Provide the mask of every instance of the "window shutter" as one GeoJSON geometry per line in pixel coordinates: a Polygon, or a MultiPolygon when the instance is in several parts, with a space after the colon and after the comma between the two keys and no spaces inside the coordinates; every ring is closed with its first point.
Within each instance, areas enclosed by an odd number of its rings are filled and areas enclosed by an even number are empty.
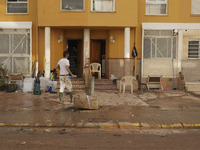
{"type": "Polygon", "coordinates": [[[192,14],[200,14],[200,0],[192,0],[192,14]]]}

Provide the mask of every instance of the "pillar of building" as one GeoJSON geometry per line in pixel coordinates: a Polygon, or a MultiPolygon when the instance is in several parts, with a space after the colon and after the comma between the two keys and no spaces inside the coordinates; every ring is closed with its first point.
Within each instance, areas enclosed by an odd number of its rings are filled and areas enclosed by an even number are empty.
{"type": "Polygon", "coordinates": [[[45,27],[45,78],[50,78],[50,52],[51,54],[50,45],[51,43],[50,42],[51,28],[49,27],[45,27]]]}
{"type": "Polygon", "coordinates": [[[178,32],[178,58],[177,56],[178,60],[178,71],[181,72],[181,67],[182,69],[181,62],[182,58],[183,44],[183,30],[178,30],[177,34],[178,32]]]}
{"type": "Polygon", "coordinates": [[[124,34],[124,45],[125,43],[124,48],[124,58],[130,58],[130,27],[125,27],[124,34]]]}
{"type": "Polygon", "coordinates": [[[129,75],[133,75],[133,71],[132,73],[131,71],[133,67],[132,65],[131,67],[130,52],[130,27],[125,27],[124,34],[124,74],[125,76],[129,75]]]}
{"type": "Polygon", "coordinates": [[[84,59],[83,65],[85,66],[85,65],[90,63],[90,29],[84,29],[84,44],[83,53],[84,57],[83,55],[84,59]]]}

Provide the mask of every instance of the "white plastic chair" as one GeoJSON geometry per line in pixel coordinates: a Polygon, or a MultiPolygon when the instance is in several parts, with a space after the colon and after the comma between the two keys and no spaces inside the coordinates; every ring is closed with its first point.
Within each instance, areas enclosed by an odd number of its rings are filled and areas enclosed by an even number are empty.
{"type": "Polygon", "coordinates": [[[101,64],[97,63],[91,63],[90,66],[90,75],[91,77],[93,72],[98,72],[98,79],[101,79],[101,64]]]}
{"type": "Polygon", "coordinates": [[[131,87],[131,93],[133,93],[133,81],[134,81],[137,79],[133,76],[125,76],[121,78],[120,83],[120,93],[121,91],[121,86],[123,86],[123,95],[125,92],[125,87],[128,85],[132,86],[131,87]]]}

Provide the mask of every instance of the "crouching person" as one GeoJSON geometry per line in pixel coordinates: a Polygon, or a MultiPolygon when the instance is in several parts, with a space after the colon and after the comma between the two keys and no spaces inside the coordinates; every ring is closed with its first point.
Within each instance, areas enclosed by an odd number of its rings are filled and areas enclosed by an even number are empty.
{"type": "Polygon", "coordinates": [[[59,61],[56,67],[59,69],[60,69],[60,74],[59,78],[60,80],[60,87],[59,98],[60,102],[64,103],[62,102],[64,102],[63,99],[63,94],[66,87],[69,91],[70,93],[71,103],[72,101],[72,86],[71,79],[69,77],[70,74],[72,77],[72,78],[75,77],[71,72],[69,68],[70,67],[70,63],[68,59],[69,57],[69,53],[68,51],[64,51],[63,54],[63,58],[59,60],[59,61]]]}

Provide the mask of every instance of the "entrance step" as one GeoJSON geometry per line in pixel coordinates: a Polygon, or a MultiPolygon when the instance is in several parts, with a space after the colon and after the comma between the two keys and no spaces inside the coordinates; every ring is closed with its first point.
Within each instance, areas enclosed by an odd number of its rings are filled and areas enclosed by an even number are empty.
{"type": "Polygon", "coordinates": [[[96,79],[95,82],[95,90],[100,91],[116,91],[117,89],[117,84],[114,84],[112,80],[108,79],[100,79],[102,80],[96,79]]]}
{"type": "Polygon", "coordinates": [[[187,91],[192,91],[197,92],[195,91],[200,91],[200,82],[186,82],[185,85],[187,91]]]}
{"type": "MultiPolygon", "coordinates": [[[[81,78],[73,78],[72,80],[71,78],[72,88],[73,86],[73,91],[77,92],[80,91],[84,91],[85,89],[85,83],[83,79],[81,78]]],[[[58,80],[57,89],[60,89],[60,83],[58,80]]]]}

